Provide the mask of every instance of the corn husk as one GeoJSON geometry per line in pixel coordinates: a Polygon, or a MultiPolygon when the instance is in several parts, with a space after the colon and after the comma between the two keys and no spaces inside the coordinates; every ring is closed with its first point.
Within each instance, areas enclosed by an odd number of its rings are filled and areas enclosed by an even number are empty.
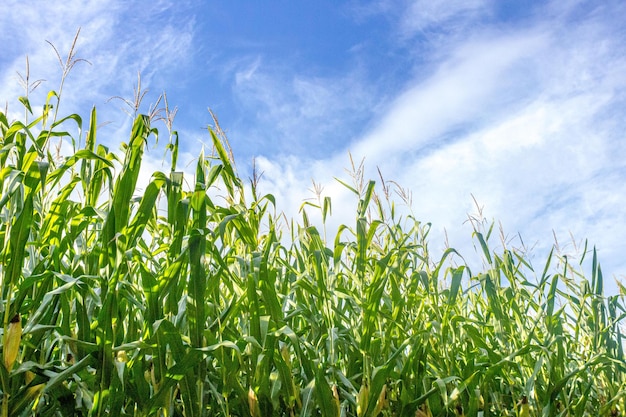
{"type": "Polygon", "coordinates": [[[22,332],[21,319],[19,314],[16,314],[10,322],[3,338],[3,354],[4,364],[7,370],[11,370],[17,358],[21,341],[22,332]]]}

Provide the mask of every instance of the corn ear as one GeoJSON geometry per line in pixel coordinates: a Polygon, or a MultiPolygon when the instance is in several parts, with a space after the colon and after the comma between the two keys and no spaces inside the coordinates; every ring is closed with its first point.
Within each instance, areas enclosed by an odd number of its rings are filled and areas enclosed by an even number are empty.
{"type": "Polygon", "coordinates": [[[283,345],[280,352],[282,357],[289,369],[291,369],[292,364],[291,363],[291,359],[288,346],[287,345],[283,345]]]}
{"type": "Polygon", "coordinates": [[[32,381],[34,379],[35,375],[32,371],[26,371],[24,375],[25,383],[27,385],[29,385],[32,381]]]}
{"type": "MultiPolygon", "coordinates": [[[[37,398],[41,393],[45,387],[45,383],[42,383],[29,387],[26,392],[26,396],[31,399],[37,398]]],[[[30,385],[35,378],[35,374],[28,370],[25,374],[25,381],[26,385],[30,385]]]]}
{"type": "Polygon", "coordinates": [[[530,415],[530,406],[528,402],[528,398],[524,395],[519,402],[519,411],[518,416],[521,417],[529,417],[530,415]]]}
{"type": "Polygon", "coordinates": [[[361,387],[358,394],[357,399],[357,416],[360,417],[364,415],[368,407],[369,395],[369,387],[365,382],[361,387]]]}
{"type": "Polygon", "coordinates": [[[257,396],[254,390],[250,387],[248,393],[248,402],[250,410],[250,413],[252,417],[260,417],[261,414],[257,396]]]}
{"type": "Polygon", "coordinates": [[[3,338],[3,354],[4,364],[7,370],[11,370],[17,358],[21,341],[22,330],[20,314],[16,314],[10,322],[7,330],[3,338]]]}
{"type": "Polygon", "coordinates": [[[386,406],[387,402],[386,394],[387,388],[386,384],[384,384],[382,388],[381,392],[378,398],[374,412],[374,417],[378,416],[385,406],[386,406]]]}
{"type": "Polygon", "coordinates": [[[126,352],[127,351],[118,351],[116,357],[118,362],[125,363],[129,362],[128,361],[128,356],[126,352]]]}
{"type": "Polygon", "coordinates": [[[336,415],[339,416],[341,415],[341,409],[339,395],[338,391],[337,386],[335,383],[332,387],[333,400],[334,408],[335,406],[336,415]]]}
{"type": "Polygon", "coordinates": [[[416,412],[415,417],[432,417],[432,413],[431,413],[429,408],[427,404],[425,403],[418,408],[416,412]]]}

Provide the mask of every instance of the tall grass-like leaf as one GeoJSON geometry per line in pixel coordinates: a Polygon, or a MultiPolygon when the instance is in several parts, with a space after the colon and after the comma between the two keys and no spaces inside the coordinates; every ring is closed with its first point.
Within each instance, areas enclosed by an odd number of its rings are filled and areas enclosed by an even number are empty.
{"type": "Polygon", "coordinates": [[[147,116],[141,115],[136,118],[134,122],[129,143],[121,173],[117,181],[113,192],[109,215],[104,226],[104,244],[108,249],[109,262],[115,262],[116,252],[116,234],[120,232],[127,224],[129,219],[131,198],[134,192],[139,175],[143,150],[149,135],[151,133],[149,120],[147,116]]]}
{"type": "Polygon", "coordinates": [[[464,267],[460,267],[453,270],[451,281],[450,290],[448,298],[448,306],[451,307],[456,303],[457,298],[461,286],[461,282],[465,268],[464,267]]]}

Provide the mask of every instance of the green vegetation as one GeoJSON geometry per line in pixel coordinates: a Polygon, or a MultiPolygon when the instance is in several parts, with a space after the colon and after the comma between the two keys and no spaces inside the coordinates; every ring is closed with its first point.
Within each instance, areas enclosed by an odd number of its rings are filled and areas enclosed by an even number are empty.
{"type": "MultiPolygon", "coordinates": [[[[475,221],[474,237],[487,265],[480,273],[451,263],[452,248],[435,260],[427,248],[428,225],[397,213],[387,184],[364,180],[357,169],[352,183],[344,183],[358,201],[353,223],[340,226],[332,243],[310,222],[306,213],[319,209],[324,224],[331,212],[331,200],[320,195],[319,203],[301,206],[302,219],[286,222],[276,213],[274,196],[261,194],[254,179],[248,185],[238,176],[223,135],[209,128],[215,155],[198,157],[194,179],[177,168],[178,134],[171,130],[171,110],[136,116],[121,156],[97,141],[97,112],[93,109],[86,124],[79,115],[57,116],[61,92],[51,92],[40,113],[32,108],[26,89],[24,120],[11,121],[0,112],[0,283],[3,338],[0,383],[1,416],[327,416],[623,416],[626,381],[622,328],[625,309],[622,296],[603,296],[603,277],[594,251],[589,280],[575,263],[552,253],[540,269],[534,269],[523,253],[514,249],[491,250],[492,226],[475,221]],[[136,190],[145,146],[158,135],[159,118],[166,121],[171,159],[170,172],[154,172],[142,193],[136,190]],[[74,145],[69,157],[56,153],[59,140],[74,145]]],[[[75,62],[71,54],[64,66],[64,77],[75,62]]]]}

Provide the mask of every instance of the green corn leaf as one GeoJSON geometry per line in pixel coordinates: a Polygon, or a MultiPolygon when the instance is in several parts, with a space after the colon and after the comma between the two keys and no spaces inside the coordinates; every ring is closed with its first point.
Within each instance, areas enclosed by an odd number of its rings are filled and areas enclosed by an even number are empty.
{"type": "MultiPolygon", "coordinates": [[[[21,275],[26,253],[25,248],[29,238],[33,221],[33,195],[28,195],[25,200],[21,211],[17,216],[10,230],[9,260],[6,263],[6,270],[3,285],[3,296],[5,300],[9,301],[8,296],[21,275]]],[[[5,327],[11,315],[15,315],[15,311],[11,309],[8,303],[5,307],[5,327]]]]}
{"type": "Polygon", "coordinates": [[[318,366],[314,381],[315,381],[314,387],[315,395],[317,399],[317,403],[323,417],[339,417],[339,410],[334,401],[331,388],[326,378],[324,370],[321,366],[318,366]]]}
{"type": "Polygon", "coordinates": [[[477,231],[473,233],[475,237],[476,236],[479,241],[481,247],[486,260],[487,260],[488,264],[492,265],[493,261],[492,260],[490,251],[484,238],[482,233],[481,233],[477,231]]]}
{"type": "Polygon", "coordinates": [[[128,242],[129,246],[135,246],[136,241],[141,235],[145,229],[147,222],[154,216],[155,204],[160,192],[165,186],[167,182],[165,175],[159,172],[153,173],[153,179],[146,188],[134,218],[131,221],[127,231],[124,232],[129,235],[128,242]]]}
{"type": "Polygon", "coordinates": [[[31,107],[30,102],[28,98],[24,96],[20,96],[18,99],[28,111],[32,116],[33,113],[31,107]]]}
{"type": "Polygon", "coordinates": [[[374,191],[375,185],[375,181],[369,181],[365,193],[363,197],[359,202],[357,213],[358,217],[364,217],[368,208],[374,191]]]}
{"type": "Polygon", "coordinates": [[[449,295],[448,300],[448,307],[452,307],[455,305],[459,292],[461,286],[461,282],[465,268],[465,267],[461,266],[452,270],[452,276],[449,295]]]}

